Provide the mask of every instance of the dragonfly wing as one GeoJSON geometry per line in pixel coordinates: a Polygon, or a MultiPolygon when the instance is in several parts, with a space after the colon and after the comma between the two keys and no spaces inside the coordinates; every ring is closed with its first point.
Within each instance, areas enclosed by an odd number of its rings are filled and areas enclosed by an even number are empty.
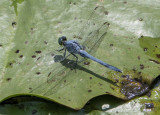
{"type": "Polygon", "coordinates": [[[56,64],[56,68],[52,70],[52,71],[48,73],[47,77],[47,81],[46,81],[38,86],[37,86],[30,91],[30,93],[36,93],[40,94],[45,95],[53,94],[54,92],[50,90],[55,90],[55,86],[56,87],[63,81],[64,81],[69,72],[70,70],[71,72],[71,69],[73,65],[74,64],[69,63],[71,64],[67,63],[70,61],[67,60],[62,61],[61,63],[57,62],[55,62],[56,64]]]}
{"type": "Polygon", "coordinates": [[[89,16],[87,20],[88,21],[85,21],[79,32],[75,38],[78,38],[79,40],[83,39],[88,36],[88,33],[89,35],[91,31],[92,33],[92,31],[98,29],[96,27],[98,24],[99,26],[101,22],[102,16],[104,17],[105,12],[105,8],[102,6],[98,6],[94,8],[94,9],[89,16]],[[100,23],[98,23],[99,21],[100,23]],[[93,27],[94,25],[94,29],[93,27]]]}
{"type": "Polygon", "coordinates": [[[101,25],[98,29],[91,33],[82,44],[83,45],[85,46],[85,50],[89,53],[93,55],[94,52],[96,52],[96,50],[99,46],[103,39],[107,33],[107,32],[109,25],[106,21],[105,23],[101,25]]]}
{"type": "MultiPolygon", "coordinates": [[[[68,84],[69,84],[68,78],[69,79],[67,76],[68,76],[70,72],[76,72],[74,71],[75,61],[66,59],[62,62],[60,63],[66,68],[62,69],[59,73],[58,71],[58,75],[57,73],[56,75],[58,78],[56,79],[58,79],[55,85],[51,85],[50,87],[51,87],[44,95],[48,96],[53,94],[57,92],[57,89],[60,89],[64,87],[68,84]],[[67,68],[69,69],[66,69],[67,68]]],[[[48,81],[48,82],[52,82],[49,78],[48,81]]],[[[55,77],[55,73],[54,75],[55,77]]]]}
{"type": "Polygon", "coordinates": [[[82,39],[81,40],[81,45],[85,47],[85,49],[88,53],[93,54],[93,52],[97,52],[95,51],[103,39],[106,34],[107,31],[109,26],[109,23],[105,22],[101,22],[102,18],[106,19],[107,18],[106,16],[106,12],[104,7],[102,6],[97,6],[92,12],[87,21],[82,28],[79,34],[77,35],[81,38],[84,38],[82,39]]]}

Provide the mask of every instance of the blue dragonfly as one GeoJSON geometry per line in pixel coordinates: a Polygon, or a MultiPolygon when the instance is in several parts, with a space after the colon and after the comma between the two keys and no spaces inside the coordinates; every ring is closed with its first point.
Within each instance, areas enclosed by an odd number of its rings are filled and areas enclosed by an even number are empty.
{"type": "Polygon", "coordinates": [[[100,6],[98,6],[92,12],[87,21],[83,26],[82,28],[76,37],[79,40],[66,40],[68,39],[64,36],[60,37],[58,40],[59,45],[64,47],[55,51],[59,51],[58,52],[64,51],[63,56],[56,53],[51,54],[51,55],[54,59],[56,67],[52,71],[48,73],[47,82],[45,81],[44,83],[37,87],[33,89],[30,93],[43,93],[43,95],[51,95],[56,92],[58,87],[64,87],[63,85],[67,78],[68,73],[73,72],[72,69],[77,69],[77,65],[79,70],[81,64],[82,66],[82,62],[84,62],[86,58],[88,58],[99,63],[100,64],[108,68],[117,72],[122,72],[121,70],[96,58],[93,56],[91,56],[95,53],[103,39],[104,39],[107,33],[107,31],[109,27],[109,23],[107,22],[101,22],[96,24],[97,20],[101,20],[101,16],[105,15],[104,12],[104,7],[100,6]],[[85,30],[88,29],[88,31],[90,27],[90,31],[89,32],[85,30]],[[77,42],[81,40],[81,44],[77,42]],[[67,55],[65,54],[70,53],[67,55]],[[70,70],[67,69],[70,68],[70,70]],[[45,93],[43,92],[46,91],[45,93]]]}
{"type": "Polygon", "coordinates": [[[78,59],[79,58],[75,55],[78,54],[83,57],[86,58],[88,58],[99,63],[100,64],[110,69],[118,72],[122,72],[121,70],[117,68],[102,61],[101,60],[94,57],[88,53],[83,49],[85,49],[84,46],[80,45],[76,40],[68,40],[67,42],[67,38],[64,36],[63,36],[59,38],[58,41],[59,45],[61,45],[65,46],[61,49],[57,51],[60,51],[65,50],[64,55],[64,59],[66,58],[71,54],[76,58],[76,63],[75,70],[77,65],[78,59]],[[70,53],[70,54],[69,53],[66,57],[66,50],[70,53]]]}

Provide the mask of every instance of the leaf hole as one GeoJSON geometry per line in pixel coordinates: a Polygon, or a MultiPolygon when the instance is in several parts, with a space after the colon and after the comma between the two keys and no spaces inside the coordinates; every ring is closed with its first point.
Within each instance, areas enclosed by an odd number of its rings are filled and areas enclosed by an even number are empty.
{"type": "Polygon", "coordinates": [[[89,93],[93,91],[91,90],[90,88],[88,91],[89,93]]]}
{"type": "Polygon", "coordinates": [[[19,53],[19,49],[18,51],[17,49],[15,53],[19,53]]]}
{"type": "Polygon", "coordinates": [[[42,74],[40,72],[36,72],[37,75],[42,74]]]}
{"type": "Polygon", "coordinates": [[[19,58],[23,58],[23,55],[20,55],[19,58]]]}
{"type": "Polygon", "coordinates": [[[42,52],[40,51],[35,51],[35,53],[40,54],[42,52]]]}
{"type": "Polygon", "coordinates": [[[36,55],[32,55],[32,58],[36,58],[36,55]]]}
{"type": "Polygon", "coordinates": [[[5,79],[8,81],[9,81],[12,79],[10,78],[5,79]]]}
{"type": "Polygon", "coordinates": [[[15,27],[17,23],[16,22],[12,22],[12,27],[14,28],[15,27]]]}

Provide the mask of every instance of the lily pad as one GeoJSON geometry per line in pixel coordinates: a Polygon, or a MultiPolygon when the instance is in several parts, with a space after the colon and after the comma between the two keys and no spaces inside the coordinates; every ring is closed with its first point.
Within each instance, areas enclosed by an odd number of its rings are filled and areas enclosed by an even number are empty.
{"type": "MultiPolygon", "coordinates": [[[[32,95],[41,97],[64,105],[74,109],[80,109],[92,98],[99,95],[108,94],[113,95],[119,98],[126,100],[148,93],[151,82],[159,75],[159,64],[151,61],[151,57],[156,58],[151,54],[144,52],[144,45],[147,44],[148,49],[153,49],[152,45],[147,42],[142,42],[140,36],[150,36],[150,39],[154,39],[159,37],[159,33],[158,33],[160,25],[155,24],[160,19],[158,10],[155,7],[147,8],[151,5],[132,1],[125,2],[121,1],[116,2],[112,1],[107,1],[103,2],[97,1],[77,1],[71,0],[67,1],[63,0],[50,1],[38,0],[28,0],[19,3],[17,9],[18,14],[16,17],[16,11],[14,14],[14,8],[12,7],[6,11],[1,6],[3,13],[13,18],[3,19],[1,20],[7,23],[3,23],[7,28],[3,29],[4,32],[0,34],[1,44],[0,48],[3,52],[0,62],[1,62],[1,84],[0,91],[1,95],[0,100],[2,101],[10,97],[21,95],[32,95]],[[105,22],[110,24],[108,29],[103,29],[99,35],[103,35],[104,32],[107,32],[98,46],[96,52],[90,52],[96,57],[101,60],[121,69],[124,72],[118,73],[106,68],[95,62],[86,60],[88,64],[79,64],[76,72],[68,65],[67,61],[73,59],[69,58],[60,63],[55,61],[52,56],[48,54],[57,50],[59,46],[57,42],[59,37],[64,35],[71,39],[78,36],[80,42],[86,40],[88,35],[92,35],[91,33],[95,32],[105,22]],[[92,13],[97,6],[101,6],[103,10],[99,10],[96,17],[92,18],[91,23],[94,19],[95,24],[87,26],[86,22],[88,22],[92,13]],[[53,73],[55,69],[57,71],[65,69],[65,71],[58,74],[53,73]],[[78,35],[82,29],[84,34],[78,35]],[[52,79],[48,81],[48,77],[52,77],[52,79]]],[[[10,6],[10,2],[3,2],[3,6],[10,6]]],[[[159,44],[157,45],[156,52],[159,52],[159,44]]],[[[157,44],[160,40],[156,39],[157,44]]],[[[97,39],[101,37],[97,35],[97,39]]]]}

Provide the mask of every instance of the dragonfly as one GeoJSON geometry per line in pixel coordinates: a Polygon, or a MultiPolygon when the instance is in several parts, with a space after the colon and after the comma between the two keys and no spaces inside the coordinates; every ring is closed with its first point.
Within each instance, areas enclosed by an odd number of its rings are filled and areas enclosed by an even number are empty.
{"type": "Polygon", "coordinates": [[[99,59],[96,58],[92,55],[94,54],[105,37],[110,24],[108,22],[104,22],[98,21],[102,24],[97,23],[97,25],[94,23],[101,19],[101,15],[102,16],[106,15],[104,14],[105,10],[103,6],[99,6],[95,8],[94,8],[87,21],[82,27],[82,28],[76,37],[78,39],[74,40],[73,39],[69,40],[68,41],[66,36],[59,37],[58,42],[59,45],[64,47],[56,51],[60,52],[64,51],[63,56],[55,53],[50,55],[53,56],[55,63],[57,63],[57,65],[55,69],[48,73],[47,83],[46,80],[44,83],[37,87],[33,89],[30,93],[43,93],[43,95],[51,95],[57,91],[57,87],[65,87],[62,82],[63,82],[67,81],[65,80],[67,76],[71,72],[73,72],[72,69],[77,69],[77,65],[79,68],[81,64],[82,66],[82,62],[84,62],[86,58],[90,59],[108,68],[117,72],[122,72],[120,69],[104,62],[99,59]],[[82,40],[81,44],[77,41],[82,40]],[[90,31],[86,31],[87,28],[89,30],[90,27],[90,31]],[[70,68],[70,70],[66,70],[69,68],[70,68]],[[84,40],[82,39],[85,38],[84,40]],[[69,53],[68,55],[66,54],[69,53]],[[46,91],[45,93],[43,92],[46,91]],[[60,65],[59,63],[60,61],[60,65]]]}
{"type": "Polygon", "coordinates": [[[83,57],[86,58],[88,58],[96,62],[97,62],[102,65],[110,69],[118,72],[122,72],[121,70],[111,65],[104,62],[99,59],[96,58],[88,53],[83,49],[85,49],[84,46],[81,45],[77,42],[79,41],[73,40],[68,40],[68,42],[66,36],[63,36],[59,38],[58,41],[59,45],[63,46],[65,46],[61,49],[57,51],[61,51],[65,50],[64,55],[64,59],[71,55],[72,54],[76,59],[76,63],[75,70],[77,65],[78,59],[79,58],[75,55],[78,54],[83,57]],[[69,53],[66,57],[66,52],[67,50],[70,54],[69,53]]]}

